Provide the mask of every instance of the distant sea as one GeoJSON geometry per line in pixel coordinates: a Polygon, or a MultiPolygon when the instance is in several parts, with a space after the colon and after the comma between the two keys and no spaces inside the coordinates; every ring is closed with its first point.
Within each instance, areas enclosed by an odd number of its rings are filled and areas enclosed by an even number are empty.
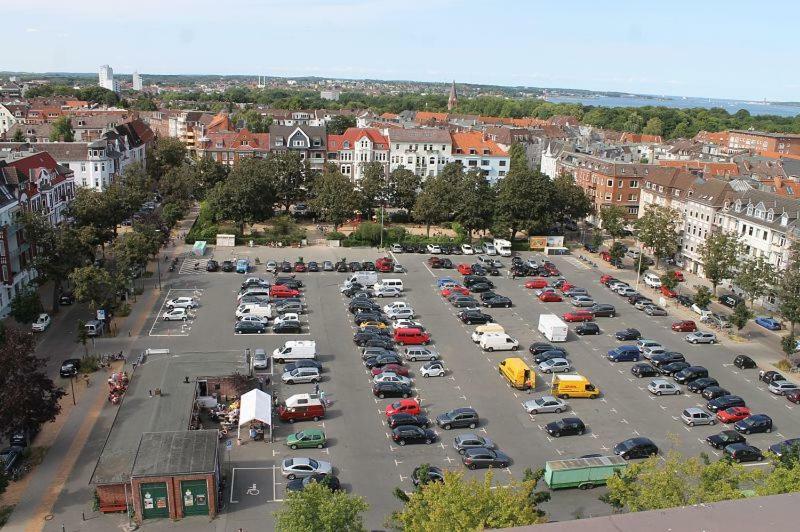
{"type": "Polygon", "coordinates": [[[800,105],[794,105],[765,102],[671,96],[659,97],[625,96],[564,96],[548,95],[547,101],[558,103],[574,103],[602,107],[629,107],[660,106],[674,108],[708,108],[717,107],[722,108],[732,114],[741,109],[746,109],[752,115],[775,115],[787,117],[792,117],[800,114],[800,105]]]}

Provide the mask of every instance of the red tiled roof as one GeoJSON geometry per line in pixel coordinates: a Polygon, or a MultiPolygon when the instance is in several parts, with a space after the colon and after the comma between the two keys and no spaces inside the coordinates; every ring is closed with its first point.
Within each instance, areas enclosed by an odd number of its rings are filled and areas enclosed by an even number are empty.
{"type": "Polygon", "coordinates": [[[470,149],[474,149],[477,155],[506,156],[509,154],[502,149],[493,141],[486,139],[481,132],[456,132],[451,133],[453,154],[456,155],[458,149],[462,150],[457,154],[470,155],[470,149]],[[489,154],[484,154],[484,150],[489,150],[489,154]]]}
{"type": "Polygon", "coordinates": [[[418,123],[437,122],[448,122],[448,113],[441,113],[422,111],[417,111],[415,115],[414,121],[418,123]]]}
{"type": "Polygon", "coordinates": [[[328,148],[331,152],[343,149],[352,149],[359,140],[366,136],[373,144],[373,149],[378,150],[388,150],[389,146],[389,140],[376,129],[372,128],[349,128],[341,135],[327,135],[328,148]],[[343,148],[345,142],[349,142],[349,148],[343,148]]]}
{"type": "Polygon", "coordinates": [[[48,152],[36,152],[36,153],[9,163],[10,166],[16,169],[27,178],[31,178],[32,176],[31,172],[40,168],[45,168],[51,171],[55,172],[58,165],[55,159],[48,152]]]}
{"type": "Polygon", "coordinates": [[[208,140],[205,144],[205,149],[219,149],[218,144],[223,148],[245,151],[261,150],[265,151],[269,150],[269,133],[252,133],[245,128],[237,132],[211,132],[206,135],[208,140]],[[242,143],[247,140],[247,144],[242,143]]]}
{"type": "Polygon", "coordinates": [[[658,160],[657,164],[664,167],[683,168],[689,170],[702,170],[704,174],[716,177],[723,176],[734,176],[739,174],[739,166],[735,163],[696,161],[664,160],[658,160]]]}

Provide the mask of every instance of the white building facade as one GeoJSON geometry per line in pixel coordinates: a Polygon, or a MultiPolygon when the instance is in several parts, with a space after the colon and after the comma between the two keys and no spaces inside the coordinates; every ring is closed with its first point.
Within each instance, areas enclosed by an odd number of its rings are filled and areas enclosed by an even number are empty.
{"type": "Polygon", "coordinates": [[[452,141],[448,131],[439,129],[420,129],[388,129],[388,135],[390,146],[390,159],[389,168],[390,172],[398,168],[405,168],[424,178],[438,175],[446,164],[452,160],[452,141]]]}

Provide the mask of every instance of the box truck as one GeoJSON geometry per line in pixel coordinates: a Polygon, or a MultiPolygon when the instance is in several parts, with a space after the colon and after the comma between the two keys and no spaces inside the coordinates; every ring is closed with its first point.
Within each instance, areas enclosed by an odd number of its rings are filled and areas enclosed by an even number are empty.
{"type": "Polygon", "coordinates": [[[538,331],[544,335],[550,342],[565,342],[567,339],[568,327],[557,315],[551,314],[541,314],[539,320],[538,327],[538,331]]]}
{"type": "Polygon", "coordinates": [[[551,489],[572,488],[577,487],[581,489],[587,489],[606,484],[607,479],[611,477],[616,471],[623,472],[628,466],[628,462],[620,456],[613,455],[588,458],[546,461],[544,480],[551,489]]]}

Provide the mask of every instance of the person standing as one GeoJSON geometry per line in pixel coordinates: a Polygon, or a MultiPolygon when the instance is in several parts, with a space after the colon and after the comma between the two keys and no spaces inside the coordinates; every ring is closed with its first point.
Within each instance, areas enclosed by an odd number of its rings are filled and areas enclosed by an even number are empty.
{"type": "Polygon", "coordinates": [[[319,395],[320,393],[320,388],[319,383],[315,383],[314,390],[315,395],[319,395]]]}

